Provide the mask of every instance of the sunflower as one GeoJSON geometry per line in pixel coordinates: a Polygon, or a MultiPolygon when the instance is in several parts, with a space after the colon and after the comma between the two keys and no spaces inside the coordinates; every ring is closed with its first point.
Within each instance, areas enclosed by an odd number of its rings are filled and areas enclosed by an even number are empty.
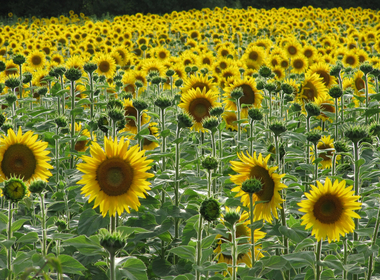
{"type": "Polygon", "coordinates": [[[284,48],[286,52],[286,54],[290,57],[294,57],[298,55],[299,55],[302,50],[302,45],[295,39],[289,41],[285,44],[284,48]]]}
{"type": "Polygon", "coordinates": [[[309,61],[310,62],[316,57],[317,53],[317,49],[314,47],[310,45],[306,45],[306,46],[302,48],[301,52],[309,61]]]}
{"type": "Polygon", "coordinates": [[[164,61],[171,57],[170,51],[164,48],[165,47],[160,47],[155,49],[154,48],[154,52],[156,57],[159,61],[164,61]]]}
{"type": "Polygon", "coordinates": [[[331,99],[329,95],[324,95],[315,99],[315,104],[319,107],[321,112],[319,116],[317,116],[317,119],[321,119],[323,121],[329,120],[330,122],[334,122],[333,121],[330,117],[325,114],[325,112],[334,113],[335,113],[336,108],[334,103],[331,99]]]}
{"type": "Polygon", "coordinates": [[[327,95],[327,89],[323,83],[322,79],[319,75],[315,73],[311,75],[310,75],[306,73],[304,83],[303,81],[301,93],[299,97],[303,103],[306,102],[314,101],[319,97],[326,95],[327,95]]]}
{"type": "MultiPolygon", "coordinates": [[[[133,105],[133,104],[132,100],[128,99],[124,99],[123,103],[126,119],[126,123],[125,128],[120,131],[122,132],[126,132],[126,131],[130,132],[134,134],[137,134],[137,125],[134,121],[137,120],[137,111],[133,105]],[[128,117],[134,117],[135,119],[130,118],[128,117]]],[[[145,112],[141,114],[141,126],[142,126],[149,122],[150,118],[145,112]]]]}
{"type": "Polygon", "coordinates": [[[356,51],[350,50],[352,51],[347,51],[344,55],[342,61],[345,67],[349,66],[353,68],[354,68],[358,67],[360,63],[359,60],[359,56],[354,52],[356,51]]]}
{"type": "Polygon", "coordinates": [[[152,71],[158,71],[160,76],[162,77],[165,76],[166,70],[165,68],[162,64],[158,59],[145,59],[142,63],[142,68],[141,70],[148,74],[152,71]]]}
{"type": "Polygon", "coordinates": [[[280,80],[280,81],[284,79],[286,74],[284,70],[284,69],[279,66],[277,66],[272,68],[272,72],[277,76],[275,76],[276,80],[280,80]]]}
{"type": "Polygon", "coordinates": [[[182,89],[182,93],[186,93],[187,92],[191,89],[195,89],[199,88],[202,92],[204,88],[206,92],[211,91],[209,90],[216,91],[217,90],[216,83],[215,83],[206,76],[200,75],[192,75],[189,77],[184,79],[184,85],[182,89]]]}
{"type": "MultiPolygon", "coordinates": [[[[157,147],[159,146],[158,142],[149,140],[148,138],[144,138],[143,143],[143,149],[147,151],[149,150],[153,150],[157,147]]],[[[150,133],[148,134],[156,138],[158,137],[158,131],[159,131],[157,127],[158,124],[154,122],[152,122],[150,123],[148,128],[150,133]]]]}
{"type": "Polygon", "coordinates": [[[311,185],[312,189],[309,193],[305,193],[307,200],[303,200],[297,205],[301,207],[298,211],[307,213],[301,217],[302,221],[301,225],[306,225],[306,229],[313,227],[312,234],[316,236],[317,241],[328,238],[329,243],[336,240],[340,241],[340,235],[344,236],[347,233],[353,232],[356,227],[352,218],[361,218],[357,213],[353,212],[361,208],[361,203],[356,201],[361,197],[354,195],[353,186],[346,187],[346,183],[345,179],[340,182],[336,179],[333,184],[327,176],[324,186],[321,182],[317,181],[318,187],[311,185]]]}
{"type": "Polygon", "coordinates": [[[326,63],[322,62],[318,62],[318,63],[312,65],[307,72],[309,74],[307,75],[312,75],[313,73],[317,73],[323,80],[324,85],[328,88],[335,84],[336,84],[336,79],[335,77],[330,75],[330,66],[326,63]]]}
{"type": "Polygon", "coordinates": [[[218,98],[218,92],[211,90],[207,90],[205,86],[202,90],[199,88],[189,90],[181,96],[181,102],[178,106],[180,107],[194,118],[194,123],[191,129],[195,129],[197,131],[202,130],[203,132],[203,127],[202,123],[203,119],[210,116],[209,110],[214,107],[220,106],[220,102],[217,102],[218,98]]]}
{"type": "MultiPolygon", "coordinates": [[[[321,162],[322,166],[321,169],[326,169],[331,168],[332,164],[332,158],[333,154],[335,151],[333,141],[334,143],[334,139],[331,139],[330,135],[328,136],[323,136],[320,140],[317,145],[318,157],[322,158],[323,159],[321,162]],[[324,153],[323,150],[328,150],[324,153]]],[[[311,147],[311,160],[314,161],[315,159],[314,151],[314,147],[311,147]]],[[[336,162],[340,159],[340,155],[339,154],[336,158],[336,162]]]]}
{"type": "Polygon", "coordinates": [[[308,61],[306,57],[302,55],[297,55],[299,56],[292,57],[291,61],[292,71],[295,73],[301,74],[305,72],[307,70],[308,66],[308,61]]]}
{"type": "Polygon", "coordinates": [[[115,61],[110,54],[106,54],[102,53],[103,54],[99,54],[96,58],[95,56],[94,61],[98,66],[98,67],[96,71],[99,75],[104,75],[108,78],[112,78],[116,70],[116,65],[115,61]]]}
{"type": "MultiPolygon", "coordinates": [[[[256,108],[260,108],[263,97],[256,88],[256,83],[253,78],[245,76],[243,80],[239,79],[234,79],[232,83],[227,87],[223,90],[225,91],[223,95],[225,99],[223,103],[227,104],[226,105],[226,110],[232,110],[237,111],[236,103],[230,100],[231,98],[231,92],[235,89],[240,87],[243,91],[243,95],[240,99],[240,104],[245,105],[252,106],[256,108]]],[[[244,107],[242,111],[248,111],[248,107],[244,107]]]]}
{"type": "Polygon", "coordinates": [[[0,139],[0,160],[1,164],[0,175],[0,183],[12,177],[18,177],[28,184],[29,183],[34,180],[40,179],[46,181],[46,179],[52,175],[48,169],[54,168],[47,162],[51,159],[47,156],[50,152],[46,150],[48,144],[47,142],[37,141],[38,136],[33,134],[31,130],[22,135],[21,126],[16,135],[12,128],[8,130],[8,136],[0,139]]]}
{"type": "Polygon", "coordinates": [[[28,66],[34,69],[39,69],[43,67],[45,63],[45,55],[41,52],[37,50],[31,52],[28,57],[27,60],[28,66]]]}
{"type": "MultiPolygon", "coordinates": [[[[249,226],[249,213],[245,211],[241,214],[237,223],[236,230],[236,238],[245,238],[245,240],[240,239],[239,245],[245,244],[243,242],[247,242],[246,244],[250,244],[251,240],[251,230],[249,226]]],[[[222,244],[226,242],[231,242],[232,238],[231,234],[228,234],[228,237],[224,237],[221,235],[217,235],[218,245],[214,251],[218,259],[218,263],[226,263],[230,265],[232,264],[232,258],[230,253],[226,252],[226,250],[222,251],[222,244]]],[[[237,260],[237,264],[244,263],[250,268],[252,265],[251,257],[252,259],[251,249],[246,253],[242,253],[238,255],[237,260]]],[[[255,243],[260,239],[264,238],[266,234],[258,229],[255,229],[254,234],[254,241],[255,243]]],[[[260,246],[255,245],[255,261],[265,256],[260,252],[260,246]]],[[[240,214],[240,207],[237,207],[235,211],[240,214]]],[[[226,205],[226,212],[231,211],[226,205]]],[[[223,225],[225,220],[222,220],[223,225]]]]}
{"type": "MultiPolygon", "coordinates": [[[[87,150],[88,147],[87,144],[91,138],[90,132],[86,129],[85,128],[82,132],[82,124],[75,123],[75,132],[80,132],[81,134],[80,133],[81,138],[86,138],[88,139],[80,140],[76,141],[75,146],[75,150],[79,152],[83,152],[87,150]]],[[[94,134],[94,138],[93,141],[96,141],[96,137],[94,134]]]]}
{"type": "Polygon", "coordinates": [[[226,124],[226,128],[232,131],[236,131],[238,130],[238,126],[236,122],[237,120],[237,115],[235,112],[229,111],[224,111],[222,115],[221,115],[223,119],[226,124]]]}
{"type": "Polygon", "coordinates": [[[263,64],[265,56],[265,52],[261,47],[252,45],[253,46],[248,47],[245,52],[242,58],[243,61],[245,61],[246,65],[250,64],[254,65],[255,69],[257,69],[263,64]]]}
{"type": "Polygon", "coordinates": [[[230,191],[238,192],[235,197],[241,196],[241,201],[244,206],[248,206],[250,202],[249,194],[243,191],[241,188],[244,181],[251,178],[255,178],[261,181],[263,185],[261,191],[252,195],[253,202],[260,201],[266,201],[255,205],[254,212],[254,219],[255,221],[263,219],[269,223],[273,222],[271,212],[275,218],[278,218],[277,208],[281,209],[281,203],[284,201],[281,197],[279,191],[288,187],[281,182],[281,178],[285,176],[285,174],[278,174],[273,172],[279,167],[268,167],[267,165],[270,155],[263,159],[261,152],[257,158],[255,151],[253,157],[247,153],[247,156],[243,152],[237,155],[242,162],[230,161],[232,170],[233,170],[239,174],[234,175],[230,175],[232,182],[238,186],[234,188],[230,191]]]}
{"type": "MultiPolygon", "coordinates": [[[[350,78],[351,84],[351,86],[354,90],[356,95],[360,96],[364,96],[365,92],[365,88],[364,73],[360,70],[355,73],[353,78],[351,80],[350,78]]],[[[370,93],[374,93],[375,89],[371,84],[371,80],[369,77],[368,88],[368,92],[370,93]]]]}
{"type": "Polygon", "coordinates": [[[76,184],[85,184],[82,188],[82,193],[89,197],[89,203],[95,199],[94,208],[100,206],[100,211],[104,217],[109,212],[109,216],[115,216],[116,212],[120,215],[126,210],[129,214],[131,208],[137,211],[140,204],[138,197],[145,198],[146,191],[150,189],[147,180],[155,175],[145,172],[151,168],[148,166],[153,160],[147,160],[144,156],[144,151],[139,151],[139,146],[135,145],[129,149],[129,140],[125,141],[123,136],[118,142],[116,136],[114,140],[104,137],[104,151],[97,142],[93,142],[90,148],[91,157],[87,156],[81,157],[84,162],[77,164],[77,169],[85,174],[76,184]]]}

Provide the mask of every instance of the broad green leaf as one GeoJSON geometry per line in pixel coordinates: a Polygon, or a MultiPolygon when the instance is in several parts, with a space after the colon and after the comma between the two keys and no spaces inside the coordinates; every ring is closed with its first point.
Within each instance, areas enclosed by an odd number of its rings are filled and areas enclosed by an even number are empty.
{"type": "Polygon", "coordinates": [[[195,254],[195,248],[191,246],[187,246],[180,246],[173,248],[170,250],[169,251],[177,255],[181,258],[186,259],[192,262],[194,262],[195,254]]]}
{"type": "Polygon", "coordinates": [[[103,218],[103,216],[97,213],[95,210],[91,209],[86,209],[80,216],[78,226],[78,234],[85,234],[86,236],[90,236],[95,233],[101,228],[106,228],[109,224],[109,220],[110,220],[108,216],[103,218]]]}
{"type": "Polygon", "coordinates": [[[261,260],[264,266],[272,270],[282,270],[286,264],[287,262],[288,261],[284,258],[283,257],[274,255],[274,256],[269,257],[261,260]]]}
{"type": "Polygon", "coordinates": [[[35,232],[30,232],[25,235],[21,236],[17,241],[19,243],[32,243],[37,241],[38,239],[38,234],[35,232]]]}
{"type": "Polygon", "coordinates": [[[128,260],[124,262],[122,266],[124,268],[123,269],[119,271],[124,276],[131,280],[147,280],[146,266],[145,266],[144,262],[139,259],[135,258],[129,258],[128,260]]]}
{"type": "Polygon", "coordinates": [[[83,273],[81,273],[87,269],[78,261],[72,257],[70,256],[61,254],[61,255],[58,256],[58,258],[61,263],[61,265],[63,273],[74,274],[83,276],[83,273]]]}
{"type": "Polygon", "coordinates": [[[13,232],[19,230],[25,222],[29,221],[29,219],[20,219],[12,223],[11,231],[13,232]]]}
{"type": "Polygon", "coordinates": [[[311,247],[315,245],[315,241],[313,239],[309,238],[302,240],[301,242],[297,244],[295,251],[297,252],[309,247],[311,247]]]}
{"type": "Polygon", "coordinates": [[[84,255],[91,256],[97,254],[102,254],[106,253],[101,249],[104,248],[100,245],[99,240],[95,241],[94,239],[98,237],[96,237],[91,239],[87,237],[84,235],[80,235],[80,236],[70,239],[63,241],[62,245],[65,246],[73,246],[78,249],[79,252],[84,255]]]}

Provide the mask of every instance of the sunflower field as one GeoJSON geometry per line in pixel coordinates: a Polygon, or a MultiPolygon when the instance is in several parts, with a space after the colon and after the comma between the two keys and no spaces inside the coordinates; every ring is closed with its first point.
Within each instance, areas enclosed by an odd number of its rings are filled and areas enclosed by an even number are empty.
{"type": "Polygon", "coordinates": [[[96,20],[83,14],[46,18],[17,18],[11,13],[0,27],[0,126],[0,279],[71,279],[75,280],[132,279],[196,280],[241,279],[380,279],[379,235],[380,215],[380,91],[380,11],[358,8],[319,9],[310,6],[299,9],[206,9],[160,15],[140,14],[112,17],[96,20]]]}

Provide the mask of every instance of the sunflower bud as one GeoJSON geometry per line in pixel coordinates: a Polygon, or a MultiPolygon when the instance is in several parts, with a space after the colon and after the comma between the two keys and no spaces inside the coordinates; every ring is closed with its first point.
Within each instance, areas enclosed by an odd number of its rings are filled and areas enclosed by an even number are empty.
{"type": "Polygon", "coordinates": [[[264,87],[267,91],[271,93],[276,91],[276,85],[273,83],[268,83],[264,85],[264,87]]]}
{"type": "Polygon", "coordinates": [[[16,178],[10,178],[10,179],[4,182],[3,193],[6,199],[10,200],[12,202],[18,202],[22,200],[25,197],[27,190],[25,183],[20,179],[16,178]]]}
{"type": "Polygon", "coordinates": [[[315,144],[321,139],[321,132],[318,130],[315,129],[311,131],[306,133],[306,139],[312,143],[315,144]]]}
{"type": "Polygon", "coordinates": [[[109,124],[108,120],[106,116],[101,116],[98,120],[98,128],[105,133],[109,132],[107,127],[109,124]]]}
{"type": "Polygon", "coordinates": [[[148,47],[144,44],[143,43],[140,47],[140,48],[142,51],[146,51],[148,47]]]}
{"type": "Polygon", "coordinates": [[[54,70],[55,74],[61,77],[66,72],[66,68],[64,67],[58,67],[54,68],[54,70]]]}
{"type": "Polygon", "coordinates": [[[108,116],[114,121],[116,122],[121,120],[124,119],[124,110],[119,108],[111,108],[108,112],[108,116]]]}
{"type": "Polygon", "coordinates": [[[125,126],[127,123],[125,118],[121,119],[123,120],[117,121],[116,125],[117,129],[117,131],[119,131],[125,128],[125,126]]]}
{"type": "Polygon", "coordinates": [[[113,77],[113,81],[116,82],[121,81],[122,80],[122,76],[120,75],[116,75],[113,77]]]}
{"type": "Polygon", "coordinates": [[[349,152],[349,148],[346,141],[342,140],[339,140],[334,142],[334,148],[337,153],[349,152]]]}
{"type": "Polygon", "coordinates": [[[87,74],[91,74],[96,70],[97,70],[98,67],[97,64],[93,63],[88,63],[84,64],[83,68],[85,72],[89,73],[87,74]]]}
{"type": "Polygon", "coordinates": [[[57,226],[57,230],[60,232],[64,232],[62,231],[66,230],[67,226],[67,224],[65,220],[61,219],[57,219],[55,222],[55,226],[57,226]]]}
{"type": "Polygon", "coordinates": [[[380,69],[376,68],[374,68],[371,73],[373,76],[379,78],[380,76],[380,69]]]}
{"type": "Polygon", "coordinates": [[[209,114],[212,116],[218,117],[224,112],[224,108],[222,107],[214,107],[209,110],[209,114]]]}
{"type": "Polygon", "coordinates": [[[4,113],[0,112],[0,127],[3,125],[6,120],[6,117],[2,114],[4,113]]]}
{"type": "Polygon", "coordinates": [[[225,216],[224,214],[224,219],[227,223],[226,226],[231,229],[234,224],[238,222],[240,218],[240,214],[235,210],[237,209],[231,209],[230,211],[226,212],[225,216]]]}
{"type": "Polygon", "coordinates": [[[177,114],[178,126],[181,128],[187,128],[192,126],[193,124],[193,119],[190,115],[185,112],[184,112],[177,114]]]}
{"type": "Polygon", "coordinates": [[[31,73],[27,72],[26,71],[23,75],[23,79],[22,82],[23,84],[27,84],[31,82],[32,78],[33,78],[31,73]]]}
{"type": "Polygon", "coordinates": [[[307,117],[315,116],[319,116],[320,114],[320,107],[316,104],[312,102],[310,102],[305,104],[305,109],[307,113],[307,117]]]}
{"type": "Polygon", "coordinates": [[[285,124],[283,122],[276,120],[271,124],[269,125],[269,129],[277,136],[278,136],[283,133],[287,130],[285,124]]]}
{"type": "Polygon", "coordinates": [[[48,186],[47,182],[44,181],[39,179],[32,182],[29,186],[29,191],[32,193],[39,194],[43,192],[47,187],[48,186]]]}
{"type": "Polygon", "coordinates": [[[183,80],[181,79],[179,79],[175,81],[175,86],[179,88],[180,87],[182,86],[183,82],[183,80]]]}
{"type": "Polygon", "coordinates": [[[78,69],[73,67],[69,69],[65,72],[65,76],[68,80],[72,81],[72,82],[80,79],[82,75],[81,71],[78,69]]]}
{"type": "Polygon", "coordinates": [[[13,127],[12,123],[8,122],[5,122],[1,127],[2,130],[7,134],[9,129],[13,128],[13,127]]]}
{"type": "Polygon", "coordinates": [[[202,163],[201,163],[203,168],[209,170],[216,169],[218,166],[218,162],[216,158],[209,156],[205,157],[202,161],[202,163]]]}
{"type": "Polygon", "coordinates": [[[106,80],[106,76],[102,75],[100,75],[98,79],[99,81],[99,83],[104,83],[106,80]]]}
{"type": "Polygon", "coordinates": [[[124,247],[126,243],[126,240],[119,231],[114,231],[116,232],[111,233],[106,229],[103,228],[99,230],[99,234],[100,244],[113,256],[116,252],[124,247]]]}
{"type": "Polygon", "coordinates": [[[46,87],[40,87],[36,89],[36,93],[40,96],[42,96],[46,95],[46,94],[48,90],[46,87]]]}
{"type": "Polygon", "coordinates": [[[220,204],[215,199],[211,198],[204,200],[201,204],[200,209],[200,213],[205,220],[209,222],[210,222],[214,221],[220,217],[221,210],[220,209],[220,204]]]}
{"type": "Polygon", "coordinates": [[[330,71],[330,75],[333,76],[338,77],[340,73],[343,68],[343,65],[340,63],[342,62],[338,63],[332,67],[330,71]]]}
{"type": "Polygon", "coordinates": [[[161,82],[161,77],[157,76],[155,76],[151,79],[151,83],[157,85],[159,85],[161,82]]]}
{"type": "Polygon", "coordinates": [[[254,77],[255,79],[259,77],[259,73],[253,73],[252,75],[253,79],[254,77]]]}
{"type": "Polygon", "coordinates": [[[69,124],[68,123],[66,116],[58,116],[58,117],[54,119],[56,120],[54,120],[56,124],[59,128],[65,127],[69,124]]]}
{"type": "Polygon", "coordinates": [[[211,131],[216,128],[219,124],[219,122],[218,118],[214,116],[210,116],[203,119],[202,123],[203,127],[211,131]]]}
{"type": "Polygon", "coordinates": [[[353,125],[355,126],[350,126],[344,133],[345,137],[346,137],[352,141],[352,142],[357,143],[364,138],[366,138],[370,135],[369,134],[367,126],[359,125],[353,125]]]}
{"type": "Polygon", "coordinates": [[[330,88],[328,94],[329,92],[329,95],[333,98],[340,98],[343,94],[343,92],[339,85],[336,85],[330,88]]]}
{"type": "Polygon", "coordinates": [[[252,108],[248,110],[248,114],[250,118],[254,121],[259,121],[263,119],[263,114],[260,109],[256,108],[252,108]]]}
{"type": "Polygon", "coordinates": [[[133,94],[129,92],[128,92],[124,94],[123,97],[125,99],[133,99],[133,94]]]}
{"type": "Polygon", "coordinates": [[[293,93],[294,91],[293,87],[289,84],[285,83],[282,83],[281,86],[281,88],[285,94],[289,95],[293,93]]]}
{"type": "Polygon", "coordinates": [[[142,99],[134,99],[133,101],[133,105],[136,109],[137,110],[140,112],[148,108],[149,107],[147,103],[142,99]]]}
{"type": "Polygon", "coordinates": [[[231,97],[236,100],[239,100],[244,94],[243,89],[240,87],[236,87],[238,88],[234,88],[231,93],[231,97]]]}
{"type": "Polygon", "coordinates": [[[107,109],[117,108],[122,109],[123,109],[123,104],[121,100],[116,99],[112,99],[108,101],[107,105],[107,109]]]}
{"type": "Polygon", "coordinates": [[[139,80],[136,80],[135,83],[136,88],[142,88],[143,87],[143,83],[139,80]]]}
{"type": "Polygon", "coordinates": [[[361,64],[359,68],[366,76],[369,72],[370,74],[373,70],[373,66],[367,62],[366,62],[362,64],[361,64]]]}
{"type": "Polygon", "coordinates": [[[186,66],[184,70],[185,70],[186,73],[190,73],[192,69],[190,66],[186,66]]]}
{"type": "Polygon", "coordinates": [[[267,78],[271,76],[272,72],[270,68],[264,65],[262,65],[259,70],[259,73],[261,77],[267,78]]]}
{"type": "Polygon", "coordinates": [[[2,61],[0,61],[0,72],[3,72],[6,68],[6,64],[2,61]]]}
{"type": "Polygon", "coordinates": [[[371,125],[369,129],[369,131],[371,135],[379,137],[380,135],[380,124],[376,123],[375,123],[371,124],[371,125]]]}
{"type": "Polygon", "coordinates": [[[175,71],[171,69],[170,69],[166,71],[166,76],[170,77],[174,75],[175,73],[175,71]]]}
{"type": "Polygon", "coordinates": [[[10,94],[6,95],[5,99],[9,106],[11,106],[17,99],[17,97],[13,94],[10,94]]]}
{"type": "Polygon", "coordinates": [[[14,77],[9,77],[9,78],[5,80],[5,85],[13,90],[15,88],[19,86],[20,84],[20,80],[18,78],[14,77]]]}
{"type": "Polygon", "coordinates": [[[25,63],[26,59],[24,55],[20,54],[17,54],[17,55],[13,57],[13,62],[18,65],[23,65],[21,64],[25,63]]]}
{"type": "Polygon", "coordinates": [[[155,101],[154,103],[155,105],[163,110],[171,106],[172,105],[172,101],[169,97],[163,96],[159,96],[155,101]]]}
{"type": "Polygon", "coordinates": [[[251,195],[259,192],[262,190],[263,184],[260,179],[252,178],[244,181],[241,188],[243,191],[251,195]]]}

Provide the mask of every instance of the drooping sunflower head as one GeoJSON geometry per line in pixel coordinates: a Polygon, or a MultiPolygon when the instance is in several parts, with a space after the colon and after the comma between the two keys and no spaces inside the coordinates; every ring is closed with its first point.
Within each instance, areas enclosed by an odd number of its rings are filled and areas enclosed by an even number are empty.
{"type": "Polygon", "coordinates": [[[254,219],[257,220],[263,219],[271,224],[272,220],[272,215],[277,218],[277,208],[281,210],[281,203],[284,201],[281,197],[279,191],[288,186],[281,183],[281,178],[285,176],[285,174],[278,174],[273,172],[279,167],[269,167],[267,165],[270,155],[264,158],[263,157],[261,152],[257,158],[256,151],[253,156],[242,153],[238,155],[240,162],[236,161],[231,161],[231,169],[238,173],[235,175],[230,175],[232,182],[237,185],[232,191],[237,193],[236,197],[241,196],[241,201],[245,207],[250,204],[250,199],[248,194],[242,190],[242,185],[247,179],[256,178],[262,182],[262,189],[260,192],[252,194],[253,204],[257,201],[266,201],[256,205],[254,211],[254,219]]]}
{"type": "MultiPolygon", "coordinates": [[[[79,152],[83,152],[87,150],[88,148],[87,144],[91,138],[90,132],[86,129],[83,129],[82,131],[82,124],[80,123],[75,123],[75,132],[80,133],[80,136],[78,140],[76,141],[75,146],[75,150],[79,152]]],[[[96,141],[96,137],[94,133],[93,138],[94,136],[93,141],[96,141]]]]}
{"type": "MultiPolygon", "coordinates": [[[[138,133],[137,132],[137,122],[136,124],[138,111],[137,110],[133,105],[133,103],[131,99],[124,99],[123,103],[124,109],[124,114],[126,118],[126,123],[125,127],[121,132],[129,131],[130,132],[134,134],[138,133]]],[[[141,125],[144,125],[149,122],[150,118],[145,112],[143,112],[140,117],[141,117],[141,125]]]]}
{"type": "Polygon", "coordinates": [[[320,115],[316,117],[318,118],[316,119],[320,119],[323,121],[329,120],[330,122],[334,121],[325,113],[335,113],[336,108],[335,107],[334,103],[328,95],[324,95],[324,96],[319,97],[315,100],[315,104],[320,107],[320,115]]]}
{"type": "Polygon", "coordinates": [[[139,145],[129,147],[129,141],[123,137],[118,141],[117,137],[113,140],[104,137],[104,151],[98,143],[93,142],[90,148],[91,157],[87,156],[81,157],[84,162],[77,164],[77,169],[83,173],[82,178],[77,184],[83,184],[82,193],[89,197],[89,203],[95,199],[94,208],[99,207],[104,218],[108,212],[110,216],[115,216],[116,212],[120,215],[126,210],[129,214],[131,208],[137,211],[140,205],[139,198],[145,198],[145,195],[150,188],[147,179],[155,175],[146,172],[150,169],[149,165],[153,160],[147,160],[144,155],[144,151],[139,151],[139,145]]]}
{"type": "Polygon", "coordinates": [[[8,135],[0,139],[0,183],[12,177],[16,177],[21,179],[28,184],[32,181],[38,179],[45,180],[52,175],[48,169],[54,168],[47,162],[51,159],[47,156],[50,152],[46,150],[48,144],[47,142],[37,141],[38,135],[33,135],[33,131],[28,131],[23,135],[20,127],[17,134],[11,129],[8,130],[8,135]]]}
{"type": "Polygon", "coordinates": [[[361,203],[356,201],[361,197],[354,195],[353,186],[346,187],[346,183],[345,179],[340,182],[336,179],[333,184],[330,179],[326,178],[324,185],[321,182],[317,181],[317,186],[311,185],[312,189],[309,193],[305,193],[307,200],[303,200],[297,204],[301,207],[298,211],[306,213],[302,217],[302,221],[301,225],[306,225],[306,229],[313,227],[312,233],[319,242],[322,239],[328,239],[329,243],[336,240],[339,241],[341,236],[354,231],[355,227],[353,218],[361,218],[357,213],[353,212],[361,208],[361,203]]]}
{"type": "Polygon", "coordinates": [[[182,95],[181,100],[182,101],[178,106],[182,108],[186,112],[194,118],[194,124],[191,129],[193,129],[197,131],[204,130],[202,123],[203,119],[210,116],[209,111],[212,108],[220,106],[220,102],[217,102],[218,98],[218,92],[211,90],[206,91],[206,88],[201,89],[197,88],[195,89],[191,89],[182,95]]]}

